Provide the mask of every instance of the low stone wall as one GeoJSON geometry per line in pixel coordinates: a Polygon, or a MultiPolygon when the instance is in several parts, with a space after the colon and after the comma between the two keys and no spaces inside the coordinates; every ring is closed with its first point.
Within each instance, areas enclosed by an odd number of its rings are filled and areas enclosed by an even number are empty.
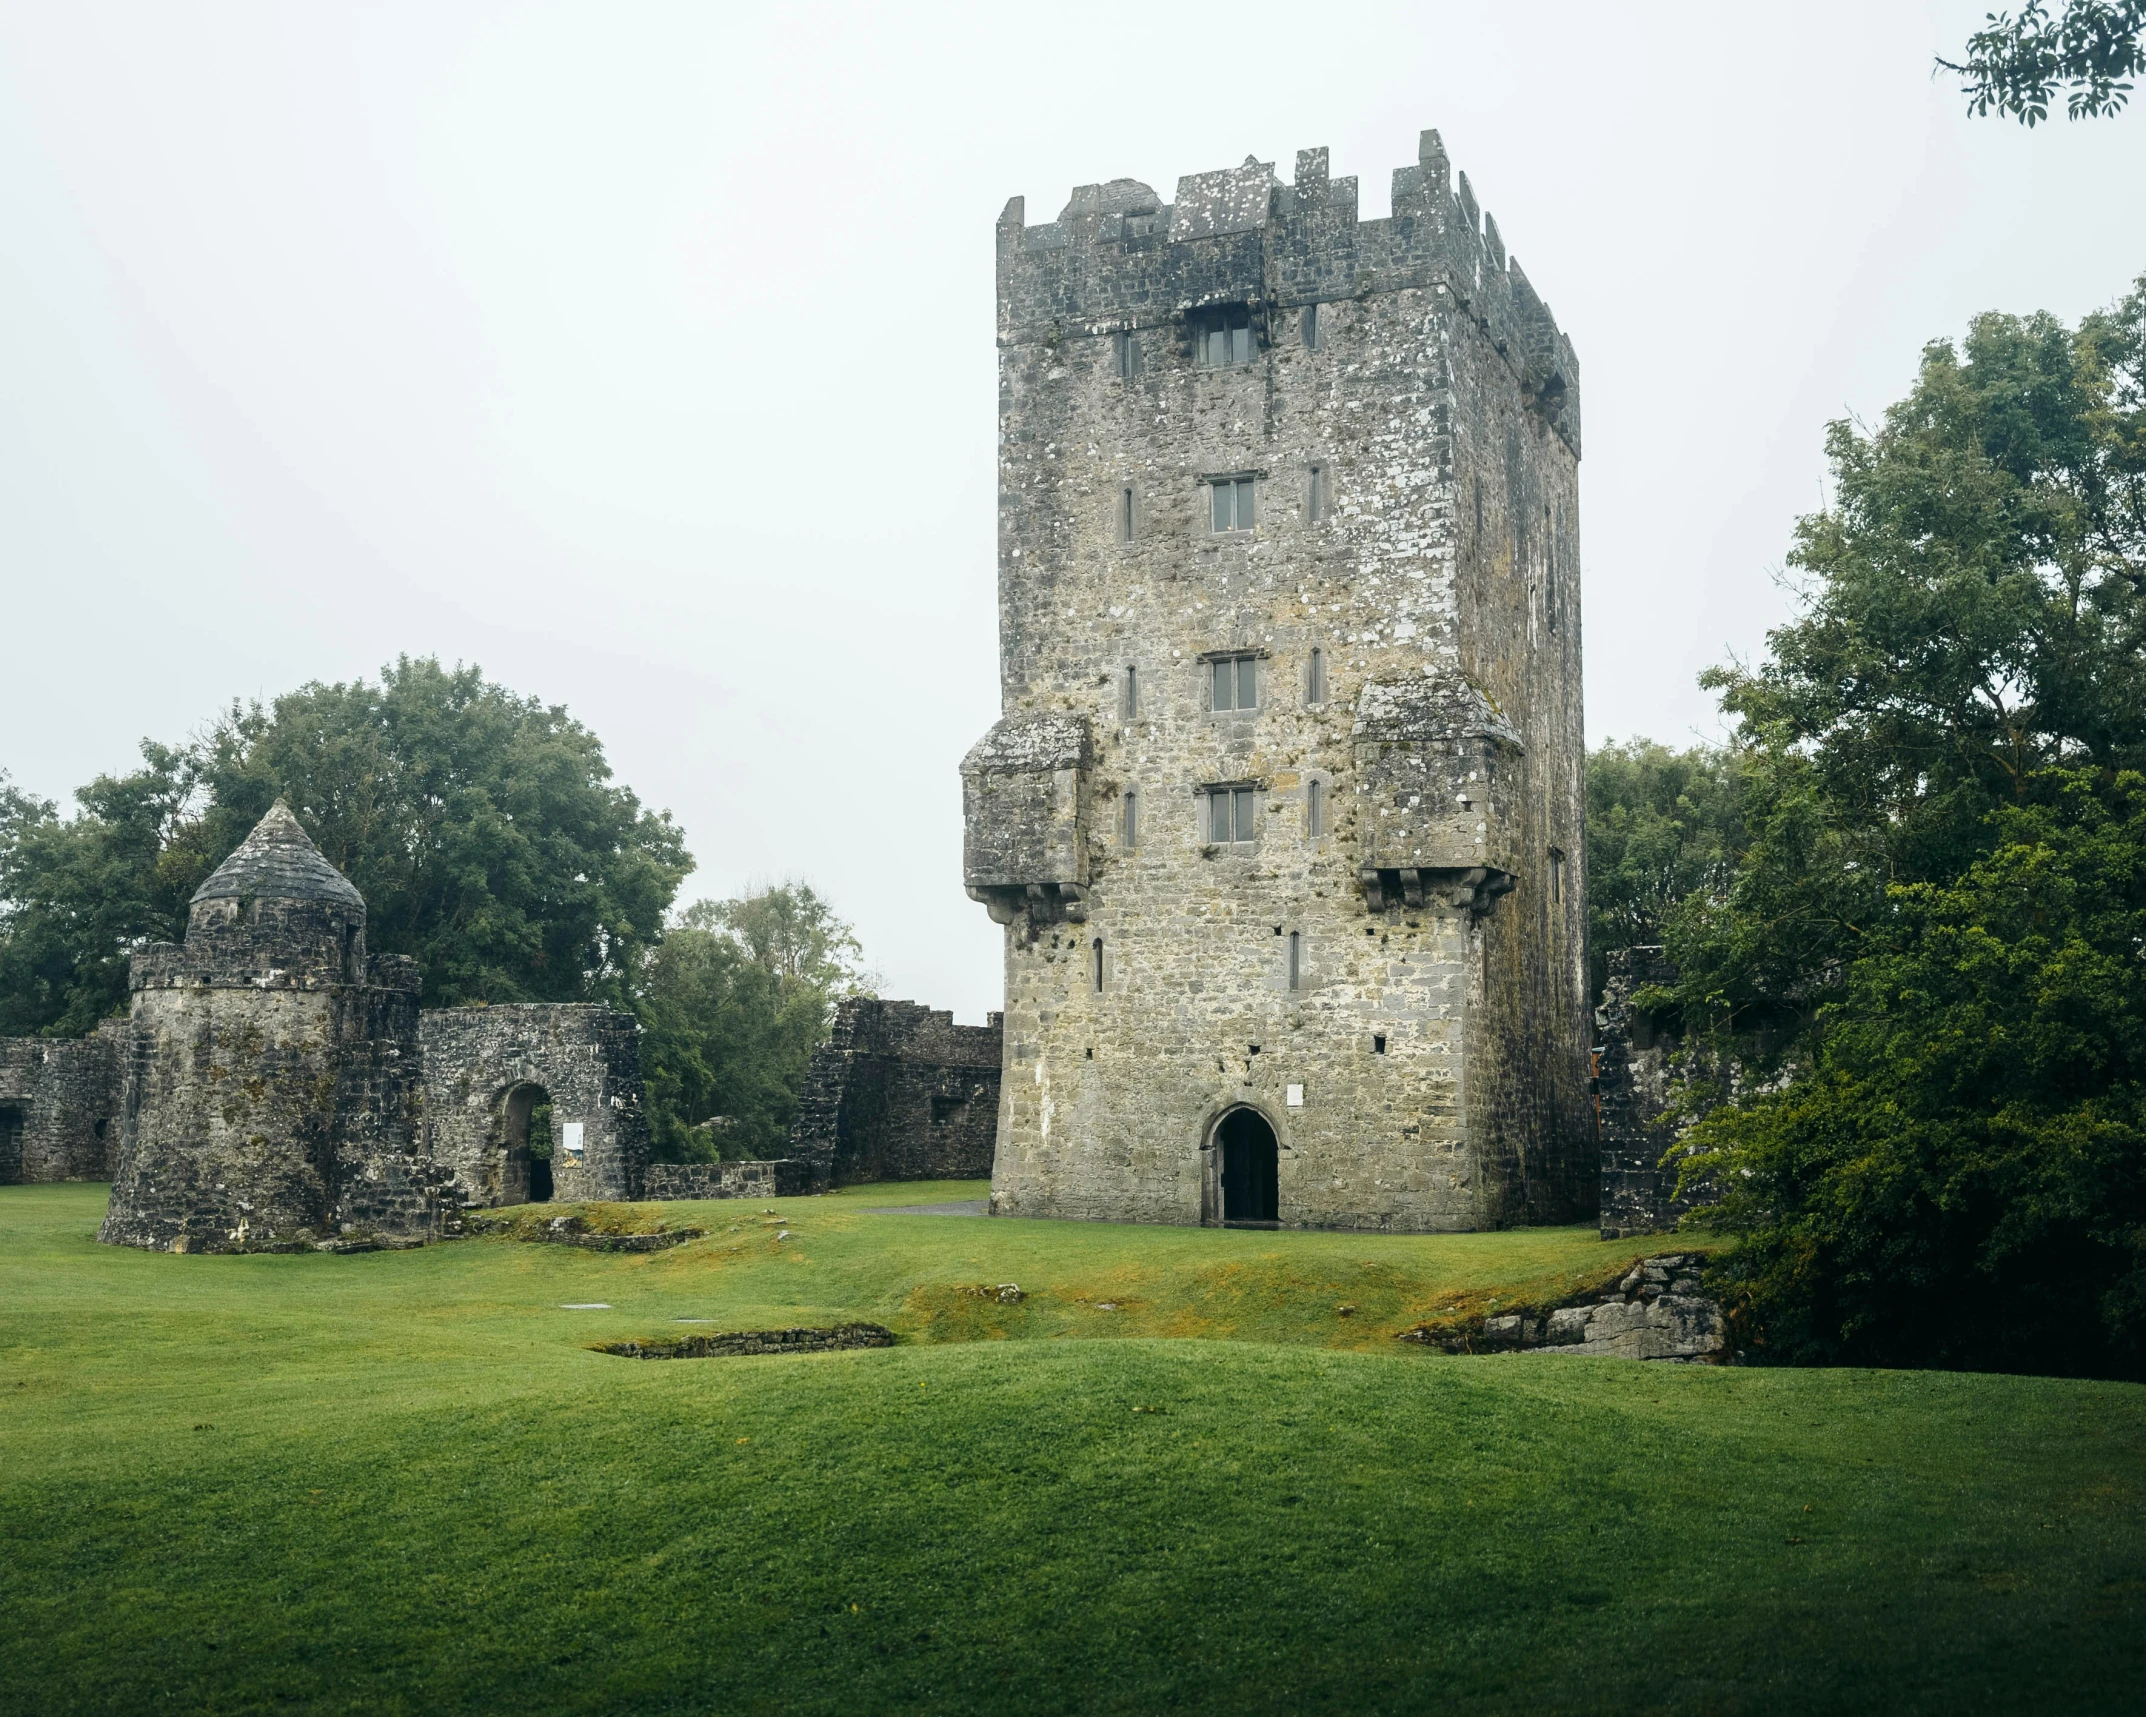
{"type": "Polygon", "coordinates": [[[1506,1314],[1454,1329],[1421,1327],[1400,1336],[1454,1353],[1536,1349],[1551,1353],[1693,1363],[1721,1363],[1728,1358],[1726,1322],[1717,1303],[1704,1295],[1698,1275],[1705,1262],[1703,1254],[1677,1253],[1644,1259],[1608,1294],[1538,1313],[1506,1314]]]}
{"type": "Polygon", "coordinates": [[[644,1172],[644,1201],[662,1201],[707,1199],[795,1197],[813,1191],[813,1166],[803,1160],[783,1159],[687,1164],[649,1163],[644,1172]]]}
{"type": "Polygon", "coordinates": [[[865,1323],[853,1323],[831,1328],[733,1332],[683,1337],[671,1341],[645,1342],[629,1341],[599,1345],[595,1351],[642,1359],[672,1359],[797,1354],[839,1350],[881,1348],[895,1346],[896,1336],[884,1327],[865,1323]]]}

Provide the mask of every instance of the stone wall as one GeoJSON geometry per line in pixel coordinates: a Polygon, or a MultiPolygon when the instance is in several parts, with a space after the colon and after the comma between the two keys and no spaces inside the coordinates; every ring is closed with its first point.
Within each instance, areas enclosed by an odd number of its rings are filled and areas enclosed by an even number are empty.
{"type": "Polygon", "coordinates": [[[530,1197],[531,1164],[526,1138],[515,1136],[538,1092],[550,1103],[552,1197],[559,1200],[620,1200],[641,1197],[649,1144],[638,1061],[638,1027],[632,1017],[600,1005],[514,1004],[427,1011],[421,1016],[424,1109],[429,1151],[454,1181],[464,1204],[483,1206],[519,1203],[530,1197]]]}
{"type": "Polygon", "coordinates": [[[124,1020],[104,1021],[93,1036],[80,1039],[0,1039],[0,1184],[108,1179],[120,1107],[120,1047],[126,1032],[124,1020]]]}
{"type": "Polygon", "coordinates": [[[1662,947],[1642,946],[1610,952],[1603,1000],[1596,1013],[1600,1175],[1600,1232],[1605,1239],[1671,1230],[1685,1212],[1710,1200],[1703,1194],[1677,1196],[1678,1165],[1666,1159],[1677,1145],[1677,1133],[1664,1122],[1673,1100],[1687,1093],[1677,1058],[1684,1045],[1678,1029],[1635,1005],[1634,996],[1645,987],[1673,985],[1677,974],[1662,947]]]}
{"type": "Polygon", "coordinates": [[[813,1165],[800,1159],[781,1159],[681,1164],[650,1162],[645,1169],[642,1199],[655,1201],[710,1199],[746,1199],[797,1196],[814,1191],[813,1165]]]}
{"type": "Polygon", "coordinates": [[[1133,180],[1078,188],[1056,220],[1030,227],[1016,198],[998,227],[1001,719],[964,761],[965,884],[1005,928],[1005,1044],[992,1209],[1009,1214],[1200,1223],[1228,1218],[1220,1141],[1272,1130],[1281,1225],[1429,1230],[1573,1219],[1593,1204],[1584,928],[1577,360],[1433,132],[1396,175],[1389,220],[1359,221],[1355,181],[1329,178],[1325,150],[1300,153],[1292,185],[1258,162],[1180,180],[1173,205],[1133,180]],[[1223,484],[1253,507],[1242,528],[1214,528],[1223,484]],[[1212,788],[1231,792],[1228,831],[1217,836],[1212,788]],[[1238,691],[1214,692],[1223,658],[1238,691]]]}
{"type": "Polygon", "coordinates": [[[956,1025],[951,1014],[908,1001],[850,998],[839,1005],[831,1038],[813,1054],[790,1140],[790,1156],[810,1164],[817,1186],[897,1180],[982,1178],[992,1172],[1003,1050],[999,1015],[982,1027],[956,1025]]]}
{"type": "Polygon", "coordinates": [[[1562,1355],[1717,1364],[1730,1360],[1727,1323],[1718,1304],[1704,1293],[1700,1275],[1705,1263],[1704,1254],[1682,1253],[1643,1258],[1610,1290],[1543,1311],[1526,1311],[1482,1318],[1460,1326],[1419,1326],[1400,1337],[1457,1354],[1536,1349],[1562,1355]]]}

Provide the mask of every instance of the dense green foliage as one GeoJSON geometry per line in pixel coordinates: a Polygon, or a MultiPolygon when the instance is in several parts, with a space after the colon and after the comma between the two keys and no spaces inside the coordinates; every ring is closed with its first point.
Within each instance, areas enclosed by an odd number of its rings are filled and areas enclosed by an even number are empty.
{"type": "Polygon", "coordinates": [[[728,902],[701,901],[681,916],[646,961],[641,980],[642,1057],[654,1153],[659,1160],[682,1161],[779,1156],[784,1147],[812,1050],[827,1036],[833,1005],[843,995],[866,993],[860,949],[851,931],[807,884],[789,883],[728,902]]]}
{"type": "Polygon", "coordinates": [[[403,658],[373,682],[305,686],[265,708],[232,706],[202,739],[178,748],[144,742],[141,769],[82,788],[76,817],[16,793],[0,798],[0,1034],[80,1034],[125,1004],[127,956],[143,942],[181,937],[190,894],[280,796],[286,799],[325,854],[367,898],[369,948],[419,959],[428,1006],[489,1002],[629,999],[634,972],[691,864],[674,823],[613,782],[599,740],[564,711],[486,682],[478,669],[403,658]]]}
{"type": "Polygon", "coordinates": [[[1615,949],[1662,942],[1668,922],[1683,901],[1696,893],[1722,893],[1743,850],[1739,796],[1743,761],[1735,750],[1701,745],[1679,753],[1652,741],[1634,739],[1622,744],[1611,741],[1588,754],[1586,800],[1588,928],[1593,990],[1599,996],[1605,979],[1607,955],[1615,949]]]}
{"type": "Polygon", "coordinates": [[[1836,423],[1829,434],[1836,504],[1801,522],[1791,562],[1808,577],[1802,614],[1771,635],[1764,663],[1710,675],[1741,727],[1745,856],[1726,890],[1691,896],[1669,927],[1685,1018],[1710,1023],[1746,1055],[1791,1063],[1795,1078],[1703,1121],[1691,1170],[1733,1190],[1716,1218],[1747,1238],[1726,1269],[1750,1337],[1781,1357],[2141,1372],[2146,1220],[2139,1028],[2146,1004],[2146,826],[2138,807],[2146,758],[2146,283],[2124,303],[2071,332],[2050,318],[1979,317],[1961,351],[1931,346],[1913,390],[1873,433],[1836,423]],[[1803,1022],[1770,1052],[1753,1030],[1786,1018],[1803,1022]]]}
{"type": "Polygon", "coordinates": [[[2146,1392],[2132,1385],[1940,1374],[1649,1366],[1536,1355],[1470,1360],[1409,1351],[1333,1308],[1369,1287],[1424,1309],[1460,1286],[1493,1292],[1554,1260],[1612,1251],[1579,1230],[1448,1236],[1278,1234],[870,1215],[867,1202],[972,1188],[902,1188],[760,1206],[671,1206],[711,1230],[707,1240],[643,1258],[487,1240],[363,1257],[176,1257],[95,1246],[95,1188],[0,1188],[0,1536],[0,1711],[847,1713],[1492,1712],[2129,1711],[2146,1670],[2146,1392]],[[676,1329],[680,1315],[748,1329],[874,1317],[905,1335],[894,1350],[784,1359],[637,1362],[588,1352],[588,1342],[676,1329]],[[1154,1340],[1160,1321],[1205,1310],[1283,1340],[1154,1340]],[[1020,1280],[1031,1296],[1016,1307],[960,1295],[961,1284],[1020,1280]],[[938,1308],[974,1308],[960,1333],[1013,1339],[930,1340],[938,1308]],[[1020,1339],[1074,1330],[1133,1339],[1020,1339]]]}
{"type": "Polygon", "coordinates": [[[2064,90],[2071,119],[2114,114],[2125,106],[2133,87],[2129,80],[2146,70],[2146,0],[2065,0],[2061,13],[2053,17],[2041,0],[2029,0],[2016,17],[2007,13],[1987,14],[1985,28],[1970,37],[1964,64],[1938,59],[1939,67],[1965,75],[1969,112],[1979,117],[1995,112],[2010,115],[2030,127],[2045,119],[2057,91],[2064,90]]]}

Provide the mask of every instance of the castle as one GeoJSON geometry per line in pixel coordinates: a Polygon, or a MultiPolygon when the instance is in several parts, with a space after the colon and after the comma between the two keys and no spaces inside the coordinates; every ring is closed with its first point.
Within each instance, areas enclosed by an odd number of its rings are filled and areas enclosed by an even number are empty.
{"type": "Polygon", "coordinates": [[[998,220],[1000,720],[963,761],[966,887],[1005,929],[1004,1057],[991,1208],[1005,1215],[1448,1231],[1575,1218],[1593,1202],[1584,913],[1577,360],[1434,132],[1423,133],[1417,163],[1394,173],[1390,219],[1359,221],[1355,180],[1330,178],[1324,149],[1300,153],[1289,186],[1261,162],[1180,179],[1173,204],[1131,179],[1077,188],[1055,221],[1030,227],[1017,197],[998,220]]]}

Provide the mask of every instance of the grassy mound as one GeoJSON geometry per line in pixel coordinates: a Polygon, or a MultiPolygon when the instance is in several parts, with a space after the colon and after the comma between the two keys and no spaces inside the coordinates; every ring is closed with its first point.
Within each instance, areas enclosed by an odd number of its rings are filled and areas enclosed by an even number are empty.
{"type": "Polygon", "coordinates": [[[1630,1255],[1571,1232],[1419,1239],[1188,1232],[872,1215],[867,1196],[673,1208],[706,1239],[638,1257],[488,1241],[347,1257],[168,1257],[95,1246],[101,1188],[0,1188],[0,1711],[831,1712],[2130,1710],[2146,1665],[2146,1389],[2038,1379],[1664,1367],[1542,1356],[1450,1360],[1393,1341],[1390,1333],[1469,1294],[1508,1302],[1630,1255]],[[889,1351],[647,1365],[588,1351],[590,1341],[686,1332],[688,1316],[746,1329],[883,1321],[905,1338],[889,1351]],[[1018,1305],[959,1290],[1018,1281],[1018,1305]]]}

